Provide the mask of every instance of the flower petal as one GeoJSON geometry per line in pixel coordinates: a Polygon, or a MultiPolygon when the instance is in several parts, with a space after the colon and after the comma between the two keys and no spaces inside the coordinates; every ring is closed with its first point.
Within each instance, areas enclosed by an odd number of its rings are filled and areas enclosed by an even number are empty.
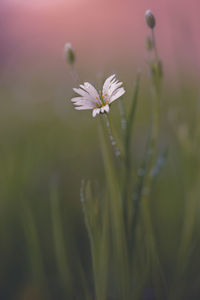
{"type": "Polygon", "coordinates": [[[116,83],[112,84],[112,85],[109,90],[108,93],[109,96],[112,96],[113,92],[114,94],[115,92],[122,84],[122,82],[118,82],[118,80],[116,83]]]}
{"type": "Polygon", "coordinates": [[[94,87],[94,86],[87,82],[85,82],[84,85],[81,85],[82,89],[83,87],[84,89],[88,94],[94,98],[94,102],[98,96],[99,98],[99,95],[97,91],[94,87]]]}
{"type": "Polygon", "coordinates": [[[73,88],[74,91],[78,94],[82,96],[86,96],[86,97],[90,95],[87,93],[87,92],[80,88],[73,88]]]}
{"type": "Polygon", "coordinates": [[[109,109],[109,105],[108,104],[104,106],[104,111],[108,113],[110,108],[109,109]]]}
{"type": "Polygon", "coordinates": [[[74,108],[77,110],[88,110],[93,109],[93,107],[85,105],[81,105],[83,106],[75,106],[74,108]]]}
{"type": "Polygon", "coordinates": [[[89,109],[93,109],[95,105],[95,101],[97,101],[94,96],[95,94],[96,96],[97,92],[95,88],[91,85],[88,83],[83,84],[85,85],[80,85],[81,88],[75,88],[73,89],[76,93],[80,95],[82,97],[75,97],[71,99],[71,100],[75,106],[75,109],[80,110],[89,109]]]}
{"type": "Polygon", "coordinates": [[[95,116],[100,113],[100,108],[95,108],[94,110],[93,108],[92,115],[93,117],[97,117],[95,116]]]}
{"type": "Polygon", "coordinates": [[[108,104],[106,105],[101,107],[101,113],[107,112],[108,114],[109,110],[109,105],[108,104]]]}
{"type": "Polygon", "coordinates": [[[125,92],[124,88],[123,87],[118,89],[117,89],[114,94],[113,93],[109,100],[109,103],[111,103],[123,95],[125,92]]]}
{"type": "Polygon", "coordinates": [[[93,102],[90,100],[86,99],[83,97],[75,97],[70,100],[73,102],[73,103],[75,107],[75,109],[79,110],[83,109],[81,110],[86,109],[93,109],[94,107],[93,102]]]}
{"type": "Polygon", "coordinates": [[[75,97],[70,100],[73,102],[73,103],[79,101],[80,101],[84,98],[82,97],[75,97]]]}
{"type": "Polygon", "coordinates": [[[112,79],[114,82],[116,75],[114,74],[112,75],[106,79],[103,86],[102,93],[104,95],[108,93],[108,90],[111,84],[112,84],[112,79]]]}
{"type": "Polygon", "coordinates": [[[89,100],[82,98],[80,100],[78,96],[77,99],[77,100],[74,98],[70,100],[72,101],[74,105],[86,105],[86,104],[92,107],[94,107],[93,103],[89,100]]]}

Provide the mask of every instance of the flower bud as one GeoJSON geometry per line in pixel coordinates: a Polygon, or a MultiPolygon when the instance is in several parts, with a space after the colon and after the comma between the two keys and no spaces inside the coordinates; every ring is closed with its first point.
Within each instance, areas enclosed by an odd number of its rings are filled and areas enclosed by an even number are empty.
{"type": "Polygon", "coordinates": [[[64,47],[65,51],[66,59],[69,64],[73,65],[75,61],[75,54],[73,49],[70,43],[66,43],[65,45],[65,49],[64,47]]]}
{"type": "Polygon", "coordinates": [[[154,16],[151,11],[152,10],[148,10],[145,12],[145,16],[146,22],[149,28],[153,29],[155,27],[156,23],[155,17],[154,16]]]}

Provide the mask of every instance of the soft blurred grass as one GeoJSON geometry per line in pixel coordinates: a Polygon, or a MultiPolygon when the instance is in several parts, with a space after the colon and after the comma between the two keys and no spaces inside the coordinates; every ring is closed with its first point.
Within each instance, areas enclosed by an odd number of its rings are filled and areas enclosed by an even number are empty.
{"type": "MultiPolygon", "coordinates": [[[[29,87],[30,94],[24,93],[17,84],[1,86],[0,121],[0,196],[0,235],[1,239],[0,248],[0,299],[12,299],[80,299],[92,285],[90,248],[80,203],[80,184],[82,179],[99,179],[100,185],[104,183],[104,176],[98,131],[98,121],[92,119],[90,112],[75,112],[68,100],[71,95],[71,87],[62,85],[59,93],[53,85],[44,84],[39,80],[29,87]]],[[[163,266],[171,299],[199,299],[200,293],[199,251],[200,247],[199,212],[199,189],[198,185],[199,171],[199,158],[198,151],[199,127],[198,114],[200,109],[197,88],[193,82],[185,81],[174,87],[168,83],[165,87],[161,108],[160,150],[168,149],[167,161],[154,183],[151,201],[151,213],[161,262],[163,266]]],[[[138,169],[144,153],[151,113],[150,91],[147,84],[143,82],[134,126],[132,152],[134,165],[138,169]]],[[[110,113],[117,127],[119,126],[117,102],[110,113]]],[[[147,289],[152,287],[151,277],[147,279],[147,289]]],[[[127,107],[131,104],[126,97],[124,101],[127,107]]],[[[133,87],[129,86],[127,95],[131,94],[133,87]]]]}

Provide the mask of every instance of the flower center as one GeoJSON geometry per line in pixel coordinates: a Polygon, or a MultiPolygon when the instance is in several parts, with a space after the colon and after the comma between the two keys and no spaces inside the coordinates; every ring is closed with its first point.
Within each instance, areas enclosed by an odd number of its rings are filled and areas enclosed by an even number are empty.
{"type": "Polygon", "coordinates": [[[109,103],[108,99],[105,99],[109,96],[106,94],[105,94],[101,96],[101,91],[99,91],[99,97],[96,97],[96,100],[94,109],[103,107],[104,106],[109,104],[109,103]]]}

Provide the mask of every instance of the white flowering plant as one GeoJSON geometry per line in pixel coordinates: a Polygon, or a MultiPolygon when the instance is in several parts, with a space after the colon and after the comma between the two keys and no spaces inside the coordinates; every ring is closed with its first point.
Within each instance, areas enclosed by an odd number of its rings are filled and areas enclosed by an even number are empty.
{"type": "Polygon", "coordinates": [[[107,113],[109,112],[111,103],[116,100],[120,97],[126,92],[122,86],[121,88],[122,82],[119,82],[116,78],[116,74],[112,75],[106,79],[103,85],[102,91],[103,92],[99,91],[99,94],[96,89],[90,83],[86,82],[82,85],[81,84],[79,89],[75,88],[74,89],[75,92],[81,96],[73,98],[71,100],[74,104],[75,105],[75,109],[79,110],[83,110],[92,109],[92,116],[94,117],[99,114],[107,113]]]}
{"type": "MultiPolygon", "coordinates": [[[[145,15],[146,21],[153,35],[148,40],[151,46],[147,49],[152,53],[152,59],[148,62],[151,78],[152,100],[152,119],[151,128],[143,160],[139,170],[134,170],[132,162],[132,154],[131,149],[133,126],[138,100],[140,80],[140,72],[136,77],[134,93],[129,112],[125,114],[125,109],[121,97],[126,93],[122,82],[118,81],[117,77],[114,73],[105,80],[101,91],[97,92],[96,88],[88,81],[73,89],[78,96],[71,99],[76,110],[92,110],[92,116],[103,115],[103,119],[98,116],[101,126],[100,137],[105,173],[105,185],[100,194],[90,181],[83,181],[80,194],[90,243],[92,268],[93,272],[93,283],[92,292],[94,299],[99,300],[113,299],[118,300],[143,299],[142,291],[145,291],[146,278],[150,275],[153,287],[160,285],[156,292],[152,290],[153,298],[155,293],[162,299],[162,293],[165,288],[165,280],[160,260],[151,217],[150,202],[151,189],[153,180],[160,170],[165,160],[165,153],[158,156],[157,152],[159,121],[159,115],[162,80],[162,65],[157,52],[154,30],[155,24],[155,18],[149,9],[145,15]],[[122,127],[122,140],[116,136],[116,132],[113,128],[109,112],[112,104],[117,98],[120,103],[122,111],[120,115],[122,127]],[[139,239],[142,249],[136,246],[139,239]]],[[[91,293],[88,299],[92,299],[91,293]]]]}

